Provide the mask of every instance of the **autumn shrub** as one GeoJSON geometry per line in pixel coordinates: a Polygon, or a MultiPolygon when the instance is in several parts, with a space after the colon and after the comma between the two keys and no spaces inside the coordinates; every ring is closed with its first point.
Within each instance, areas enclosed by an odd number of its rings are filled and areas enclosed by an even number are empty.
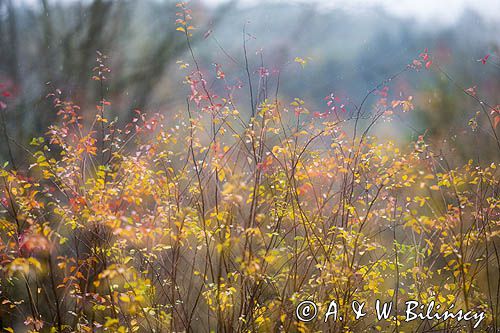
{"type": "MultiPolygon", "coordinates": [[[[59,119],[43,137],[34,138],[28,147],[21,143],[8,143],[24,150],[30,165],[25,168],[6,163],[1,170],[0,324],[6,331],[79,332],[265,332],[354,331],[445,332],[472,331],[472,323],[432,320],[405,322],[403,310],[406,299],[426,304],[434,300],[444,307],[485,312],[478,331],[499,327],[499,159],[459,162],[451,152],[435,149],[422,132],[409,144],[379,139],[371,133],[379,122],[389,120],[396,114],[415,111],[412,98],[390,95],[390,83],[397,76],[440,69],[427,50],[402,70],[375,87],[359,105],[332,95],[325,97],[325,111],[310,110],[302,99],[284,100],[268,86],[269,73],[263,66],[257,73],[258,86],[233,87],[219,64],[214,75],[202,70],[189,43],[192,29],[189,9],[182,3],[178,8],[178,30],[189,45],[190,61],[179,63],[189,92],[184,109],[171,116],[138,111],[125,128],[105,116],[112,102],[105,99],[105,88],[92,119],[85,119],[81,110],[58,90],[48,96],[59,119]],[[322,312],[335,299],[344,320],[298,322],[295,311],[302,300],[315,300],[322,312]],[[372,310],[375,299],[393,301],[398,317],[378,321],[372,310]],[[350,309],[352,301],[367,302],[367,315],[356,321],[350,309]],[[250,99],[236,100],[235,91],[250,88],[250,99]],[[219,82],[224,93],[216,95],[208,81],[219,82]]],[[[481,124],[497,146],[496,127],[499,111],[473,94],[483,109],[481,124]]],[[[105,56],[99,53],[93,79],[103,88],[109,78],[105,56]]]]}

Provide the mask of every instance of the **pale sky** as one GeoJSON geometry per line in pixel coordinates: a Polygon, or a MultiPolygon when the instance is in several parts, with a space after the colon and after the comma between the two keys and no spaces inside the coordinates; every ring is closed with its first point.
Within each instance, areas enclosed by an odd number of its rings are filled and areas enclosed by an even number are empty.
{"type": "MultiPolygon", "coordinates": [[[[382,7],[388,12],[400,17],[406,18],[410,17],[426,23],[445,23],[443,24],[453,23],[462,13],[467,8],[473,9],[486,19],[500,21],[500,0],[240,0],[240,3],[247,5],[254,5],[260,3],[288,3],[292,2],[299,3],[316,3],[321,6],[332,9],[339,8],[346,10],[358,12],[374,6],[382,7]]],[[[206,4],[215,5],[224,3],[230,0],[203,0],[206,4]]],[[[16,1],[34,4],[38,4],[40,0],[18,0],[16,1]]],[[[54,1],[76,1],[74,0],[51,0],[54,1]]]]}
{"type": "MultiPolygon", "coordinates": [[[[362,11],[375,6],[384,8],[388,12],[400,17],[412,17],[424,22],[431,23],[437,21],[444,23],[451,23],[459,17],[465,9],[470,8],[474,10],[487,19],[496,21],[500,20],[500,0],[270,0],[240,0],[241,3],[251,5],[261,2],[288,3],[292,2],[299,3],[316,3],[327,8],[340,8],[352,11],[362,11]]],[[[227,0],[205,0],[206,3],[217,4],[227,2],[227,0]]]]}

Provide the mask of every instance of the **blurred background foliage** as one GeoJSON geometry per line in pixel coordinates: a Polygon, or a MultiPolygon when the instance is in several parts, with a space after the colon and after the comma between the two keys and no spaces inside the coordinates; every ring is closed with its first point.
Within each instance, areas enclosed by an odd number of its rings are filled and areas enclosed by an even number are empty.
{"type": "MultiPolygon", "coordinates": [[[[379,7],[357,11],[337,9],[327,10],[320,6],[264,2],[240,4],[232,1],[219,6],[194,1],[191,5],[197,24],[193,39],[193,46],[200,60],[202,70],[215,72],[217,65],[223,65],[224,71],[232,73],[229,82],[245,86],[247,82],[244,63],[243,40],[245,35],[251,76],[257,81],[259,68],[264,67],[269,71],[269,82],[275,86],[280,72],[279,97],[292,99],[296,97],[306,100],[312,110],[325,108],[323,98],[331,93],[358,103],[368,91],[385,78],[403,68],[426,47],[432,52],[434,61],[452,75],[454,80],[465,88],[477,86],[477,93],[492,105],[500,104],[499,58],[500,24],[484,18],[472,10],[466,10],[454,23],[426,22],[393,16],[379,7]],[[306,58],[307,64],[303,70],[294,57],[306,58]],[[485,65],[479,60],[487,54],[492,56],[485,65]]],[[[12,93],[6,113],[8,135],[18,142],[25,143],[32,137],[43,134],[49,124],[55,120],[55,113],[45,96],[56,89],[81,106],[83,112],[95,112],[95,106],[100,97],[100,86],[91,79],[97,50],[107,54],[112,71],[105,87],[105,98],[113,102],[110,112],[124,122],[130,121],[135,109],[174,115],[185,104],[186,92],[177,62],[188,58],[186,41],[175,29],[175,3],[171,1],[114,1],[104,0],[56,1],[46,0],[34,1],[0,0],[0,80],[12,93]]],[[[422,134],[437,141],[460,140],[460,131],[473,130],[468,125],[480,107],[441,74],[424,71],[419,75],[405,75],[390,84],[390,95],[395,96],[414,96],[416,108],[407,118],[408,128],[400,123],[383,127],[380,133],[404,140],[413,139],[422,134]]],[[[489,156],[496,154],[496,148],[491,142],[491,128],[483,127],[479,118],[477,143],[462,146],[462,156],[479,153],[489,156]],[[480,152],[475,149],[477,144],[482,144],[480,152]]],[[[240,105],[241,112],[250,113],[248,105],[240,105]]],[[[6,160],[6,147],[2,145],[0,152],[6,160]]]]}

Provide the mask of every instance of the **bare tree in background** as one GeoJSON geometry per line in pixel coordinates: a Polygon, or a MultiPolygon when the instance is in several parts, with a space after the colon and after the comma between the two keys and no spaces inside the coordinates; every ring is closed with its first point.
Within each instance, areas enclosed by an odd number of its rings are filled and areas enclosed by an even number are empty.
{"type": "MultiPolygon", "coordinates": [[[[146,108],[159,82],[163,79],[170,64],[186,51],[186,43],[176,34],[174,24],[175,2],[168,0],[160,3],[151,1],[132,2],[128,1],[94,0],[88,3],[40,0],[36,6],[20,5],[11,0],[0,0],[0,81],[10,82],[15,91],[15,98],[6,110],[10,123],[16,125],[9,135],[14,139],[24,142],[32,136],[43,133],[55,115],[44,95],[59,87],[85,110],[94,108],[95,102],[103,96],[122,101],[120,111],[112,109],[113,115],[119,115],[125,120],[131,117],[133,110],[146,108]],[[92,68],[95,64],[96,50],[112,56],[113,80],[108,81],[104,92],[91,79],[92,68]]],[[[216,24],[225,11],[217,10],[217,17],[211,18],[211,25],[216,24]]],[[[201,28],[192,40],[197,41],[203,33],[201,28]]]]}

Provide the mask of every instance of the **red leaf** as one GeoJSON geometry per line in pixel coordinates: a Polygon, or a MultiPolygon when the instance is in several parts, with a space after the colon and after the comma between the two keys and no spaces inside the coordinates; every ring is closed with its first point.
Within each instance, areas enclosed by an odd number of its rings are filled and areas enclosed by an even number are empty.
{"type": "Polygon", "coordinates": [[[477,95],[476,94],[476,86],[472,86],[474,87],[471,87],[465,90],[468,93],[473,96],[477,95]]]}
{"type": "Polygon", "coordinates": [[[44,237],[40,235],[34,234],[29,234],[29,230],[19,236],[19,250],[24,254],[30,254],[34,252],[34,251],[41,252],[48,250],[49,246],[48,240],[44,237]]]}

